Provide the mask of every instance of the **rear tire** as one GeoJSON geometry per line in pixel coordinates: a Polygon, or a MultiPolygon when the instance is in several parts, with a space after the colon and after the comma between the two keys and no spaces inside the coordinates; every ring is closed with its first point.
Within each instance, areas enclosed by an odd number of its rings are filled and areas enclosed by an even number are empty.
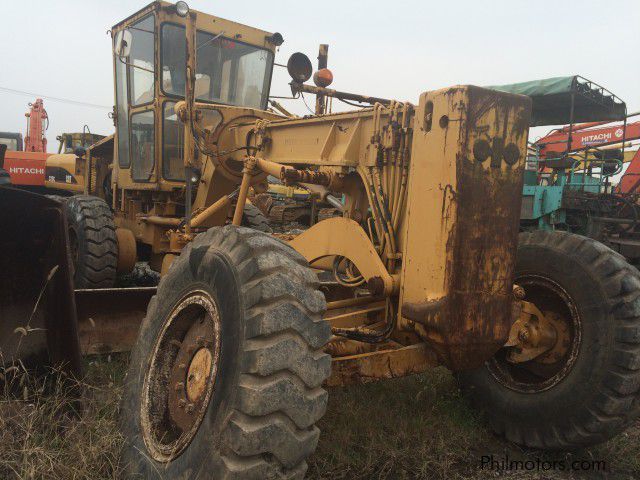
{"type": "Polygon", "coordinates": [[[579,448],[606,441],[629,426],[640,413],[638,394],[640,386],[640,272],[628,264],[623,257],[595,240],[566,232],[533,231],[520,234],[515,277],[515,283],[523,286],[527,295],[524,299],[534,303],[542,311],[568,322],[566,353],[544,360],[544,355],[525,363],[511,364],[505,358],[506,347],[479,370],[459,375],[463,392],[472,405],[484,412],[493,430],[513,442],[530,448],[559,449],[579,448]]]}
{"type": "Polygon", "coordinates": [[[268,233],[272,233],[272,230],[269,221],[262,211],[255,206],[247,202],[244,208],[242,220],[242,225],[249,228],[263,232],[268,233]]]}
{"type": "Polygon", "coordinates": [[[113,214],[108,205],[101,198],[85,195],[77,195],[65,199],[71,251],[72,255],[74,286],[79,289],[112,288],[115,283],[117,272],[118,246],[113,214]]]}
{"type": "Polygon", "coordinates": [[[126,440],[121,462],[131,478],[238,479],[302,479],[307,469],[306,459],[315,449],[320,432],[315,425],[326,409],[327,393],[321,386],[330,373],[331,359],[322,349],[330,336],[330,327],[322,318],[326,305],[317,280],[304,258],[284,243],[255,230],[228,225],[213,228],[197,237],[173,263],[159,285],[157,294],[151,301],[134,350],[125,382],[120,424],[126,440]],[[192,329],[198,329],[201,341],[209,351],[202,354],[214,360],[205,369],[206,387],[200,388],[203,396],[187,397],[192,368],[202,349],[194,351],[190,343],[192,329]],[[183,318],[177,313],[185,302],[204,306],[196,316],[193,312],[183,318]],[[185,419],[182,409],[190,409],[192,416],[185,419]],[[207,333],[203,333],[202,325],[209,325],[207,333]]]}

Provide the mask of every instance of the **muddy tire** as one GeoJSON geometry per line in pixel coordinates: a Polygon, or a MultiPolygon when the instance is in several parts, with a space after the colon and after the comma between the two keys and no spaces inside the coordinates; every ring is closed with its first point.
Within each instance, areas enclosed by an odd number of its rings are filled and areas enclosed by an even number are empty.
{"type": "Polygon", "coordinates": [[[302,479],[307,468],[306,459],[315,449],[319,435],[316,423],[326,411],[327,393],[321,386],[330,373],[331,359],[322,349],[330,336],[330,327],[322,318],[326,304],[317,279],[303,257],[282,242],[255,230],[228,225],[211,229],[196,238],[172,265],[151,302],[134,349],[125,383],[120,423],[126,440],[121,462],[131,478],[228,479],[302,479]]]}
{"type": "Polygon", "coordinates": [[[115,283],[117,272],[118,247],[113,215],[108,205],[100,198],[84,195],[78,195],[63,199],[66,204],[66,209],[69,232],[69,240],[72,254],[74,286],[79,289],[86,288],[111,288],[115,283]]]}
{"type": "Polygon", "coordinates": [[[269,221],[262,211],[255,206],[249,203],[246,203],[244,208],[242,220],[242,225],[249,228],[263,232],[268,233],[272,233],[269,221]]]}
{"type": "Polygon", "coordinates": [[[481,369],[460,375],[462,391],[473,405],[484,412],[493,430],[513,442],[531,448],[558,449],[580,448],[602,442],[621,432],[635,420],[640,412],[638,399],[640,383],[640,273],[621,256],[595,240],[564,232],[533,231],[520,234],[515,281],[525,289],[527,300],[534,303],[547,316],[556,319],[564,343],[558,344],[563,354],[541,356],[528,362],[517,364],[509,363],[505,356],[506,348],[502,350],[481,369]]]}

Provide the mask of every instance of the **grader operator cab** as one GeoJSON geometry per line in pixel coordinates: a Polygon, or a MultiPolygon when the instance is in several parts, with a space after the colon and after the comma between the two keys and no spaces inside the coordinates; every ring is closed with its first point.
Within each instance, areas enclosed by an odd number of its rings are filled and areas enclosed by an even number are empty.
{"type": "Polygon", "coordinates": [[[421,93],[417,104],[329,90],[330,73],[320,70],[311,86],[312,63],[301,53],[289,59],[293,95],[308,93],[370,105],[353,111],[298,118],[267,110],[274,57],[283,37],[192,10],[184,3],[155,2],[113,27],[116,123],[113,151],[89,149],[85,158],[86,178],[111,178],[108,191],[89,181],[84,195],[73,197],[73,211],[90,246],[87,275],[107,281],[143,257],[163,274],[157,293],[150,303],[134,344],[122,402],[123,460],[130,474],[150,478],[302,478],[320,434],[315,425],[326,409],[328,387],[398,377],[443,364],[456,373],[470,402],[484,411],[494,429],[516,443],[538,448],[578,447],[605,440],[624,429],[636,417],[640,359],[639,274],[616,254],[588,239],[561,232],[532,232],[518,238],[521,195],[531,106],[529,98],[465,85],[421,93]],[[269,234],[240,226],[249,189],[270,175],[287,185],[308,184],[344,195],[343,216],[319,222],[298,236],[269,234]]]}

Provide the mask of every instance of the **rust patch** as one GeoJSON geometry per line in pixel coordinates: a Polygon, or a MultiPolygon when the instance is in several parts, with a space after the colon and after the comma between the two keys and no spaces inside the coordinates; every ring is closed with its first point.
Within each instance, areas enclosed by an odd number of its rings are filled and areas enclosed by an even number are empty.
{"type": "Polygon", "coordinates": [[[424,326],[430,346],[434,348],[443,363],[453,370],[476,369],[493,355],[507,340],[512,322],[513,294],[512,290],[519,225],[519,218],[530,104],[529,98],[503,94],[476,87],[468,87],[467,116],[461,115],[456,160],[456,183],[452,189],[456,194],[450,199],[456,205],[454,224],[447,242],[448,258],[446,268],[447,297],[420,304],[403,304],[402,315],[424,326]]]}

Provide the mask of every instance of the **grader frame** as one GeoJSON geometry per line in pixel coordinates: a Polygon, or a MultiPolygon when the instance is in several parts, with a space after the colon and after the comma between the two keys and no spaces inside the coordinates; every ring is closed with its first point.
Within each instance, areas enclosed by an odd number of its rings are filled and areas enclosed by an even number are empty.
{"type": "MultiPolygon", "coordinates": [[[[146,19],[156,33],[169,24],[185,27],[185,101],[166,94],[167,81],[154,69],[153,103],[128,107],[119,111],[114,150],[121,155],[123,113],[129,122],[138,112],[153,112],[156,134],[150,150],[155,152],[148,181],[136,182],[117,154],[113,162],[112,203],[119,232],[129,230],[133,235],[119,237],[121,252],[136,252],[134,240],[151,248],[150,263],[165,274],[186,244],[208,227],[224,224],[233,209],[232,223],[238,225],[249,188],[264,181],[268,173],[288,184],[306,183],[345,194],[344,217],[321,221],[298,237],[285,239],[318,270],[332,272],[351,299],[329,292],[329,314],[342,356],[333,359],[342,382],[363,378],[398,376],[443,363],[454,369],[478,367],[505,343],[514,320],[512,287],[513,253],[517,237],[518,209],[512,205],[521,187],[530,106],[527,98],[470,87],[454,87],[421,95],[418,105],[376,98],[373,106],[356,111],[306,118],[288,117],[258,108],[198,101],[196,33],[211,32],[213,42],[236,38],[272,56],[279,36],[199,13],[177,16],[173,5],[157,1],[112,28],[116,50],[121,47],[122,35],[146,19]],[[162,177],[168,143],[165,126],[161,129],[163,107],[170,100],[184,128],[180,147],[187,181],[175,182],[162,177]],[[390,368],[374,368],[382,362],[390,368]]],[[[115,81],[123,64],[128,69],[130,93],[135,62],[114,54],[115,81]]],[[[291,86],[333,97],[341,92],[303,85],[297,77],[291,86]]],[[[162,65],[161,51],[169,50],[154,34],[155,66],[162,65]]],[[[116,84],[116,99],[123,95],[116,84]]],[[[371,98],[350,95],[346,98],[371,98]]]]}
{"type": "Polygon", "coordinates": [[[328,405],[323,387],[400,377],[442,364],[457,373],[465,396],[489,416],[492,427],[512,441],[534,448],[579,447],[606,440],[635,420],[638,378],[640,316],[636,316],[640,275],[613,252],[587,238],[556,232],[519,235],[519,216],[531,103],[528,97],[465,85],[422,93],[415,104],[328,89],[332,74],[322,68],[309,86],[312,64],[302,53],[293,54],[288,63],[293,96],[317,94],[318,115],[299,119],[274,102],[278,112],[267,109],[274,54],[283,37],[189,10],[185,3],[155,2],[113,27],[116,134],[95,144],[76,163],[76,170],[85,180],[84,195],[71,197],[66,204],[75,222],[92,235],[91,253],[110,274],[130,268],[140,258],[163,274],[158,289],[76,290],[80,345],[85,353],[132,350],[122,401],[123,458],[132,476],[157,477],[161,468],[170,478],[302,478],[320,433],[315,425],[328,405]],[[240,226],[251,189],[262,190],[269,174],[288,186],[304,185],[318,193],[334,192],[343,196],[342,216],[320,221],[302,233],[273,235],[240,226]],[[325,100],[331,97],[370,105],[356,111],[327,113],[325,100]],[[88,314],[98,303],[101,315],[88,314]]]}

